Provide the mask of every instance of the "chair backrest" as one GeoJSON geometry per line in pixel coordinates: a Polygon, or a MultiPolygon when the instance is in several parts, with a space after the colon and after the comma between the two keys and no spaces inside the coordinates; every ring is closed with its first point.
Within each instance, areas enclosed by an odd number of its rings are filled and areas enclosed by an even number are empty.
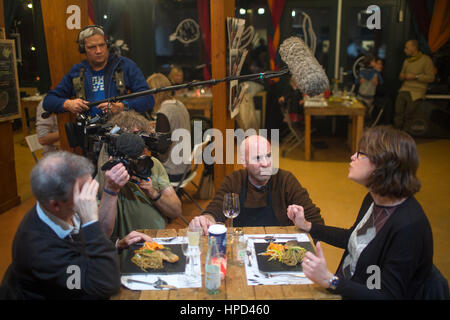
{"type": "Polygon", "coordinates": [[[35,154],[35,150],[36,151],[44,148],[43,147],[39,142],[38,139],[37,134],[33,134],[33,135],[26,136],[25,139],[30,150],[36,162],[38,162],[38,160],[35,154]]]}
{"type": "Polygon", "coordinates": [[[197,169],[202,160],[202,155],[203,147],[207,145],[211,140],[211,136],[207,135],[204,141],[195,145],[191,153],[190,161],[191,163],[191,167],[188,167],[183,174],[183,175],[178,184],[175,188],[176,193],[180,187],[188,176],[189,172],[195,172],[197,169]]]}
{"type": "Polygon", "coordinates": [[[201,163],[202,159],[202,153],[204,146],[206,146],[211,140],[211,136],[208,134],[203,142],[196,144],[193,149],[191,153],[191,164],[197,164],[201,163]]]}
{"type": "Polygon", "coordinates": [[[33,134],[33,135],[26,136],[25,139],[29,148],[31,152],[34,152],[38,150],[43,149],[43,146],[39,143],[38,139],[37,134],[33,134]]]}
{"type": "Polygon", "coordinates": [[[433,265],[430,274],[425,282],[423,295],[422,300],[449,300],[450,296],[448,282],[435,265],[433,265]]]}

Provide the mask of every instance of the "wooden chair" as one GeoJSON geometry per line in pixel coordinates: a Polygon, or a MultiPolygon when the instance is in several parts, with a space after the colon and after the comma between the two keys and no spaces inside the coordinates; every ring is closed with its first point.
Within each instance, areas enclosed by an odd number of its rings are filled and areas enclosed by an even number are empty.
{"type": "Polygon", "coordinates": [[[35,153],[37,151],[43,149],[43,146],[39,143],[38,139],[37,134],[33,134],[33,135],[26,136],[25,139],[30,150],[37,164],[38,160],[38,159],[35,153]]]}

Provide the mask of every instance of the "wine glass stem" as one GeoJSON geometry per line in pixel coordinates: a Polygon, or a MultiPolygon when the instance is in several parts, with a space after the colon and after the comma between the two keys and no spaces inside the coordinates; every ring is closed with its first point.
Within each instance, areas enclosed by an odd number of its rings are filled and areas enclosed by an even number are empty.
{"type": "Polygon", "coordinates": [[[233,218],[230,218],[231,222],[230,220],[230,224],[231,234],[235,233],[234,232],[233,225],[233,218]]]}

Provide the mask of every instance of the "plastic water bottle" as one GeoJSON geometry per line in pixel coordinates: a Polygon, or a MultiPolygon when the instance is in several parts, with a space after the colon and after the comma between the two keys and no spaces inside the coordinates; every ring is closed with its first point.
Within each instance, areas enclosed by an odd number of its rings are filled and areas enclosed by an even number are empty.
{"type": "Polygon", "coordinates": [[[215,237],[210,237],[208,243],[208,248],[205,265],[205,285],[207,293],[212,295],[220,292],[221,279],[220,272],[220,257],[217,244],[215,237]]]}

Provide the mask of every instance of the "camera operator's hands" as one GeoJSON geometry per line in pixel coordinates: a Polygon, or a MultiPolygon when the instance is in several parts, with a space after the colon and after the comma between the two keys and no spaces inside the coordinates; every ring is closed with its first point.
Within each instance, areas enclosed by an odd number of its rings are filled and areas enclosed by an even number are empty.
{"type": "Polygon", "coordinates": [[[99,185],[97,181],[89,177],[89,179],[83,185],[80,191],[80,179],[77,179],[74,186],[73,193],[74,210],[78,213],[83,224],[87,223],[91,221],[98,220],[98,215],[97,194],[99,185]]]}
{"type": "Polygon", "coordinates": [[[150,177],[146,180],[133,177],[138,183],[139,186],[150,199],[155,199],[159,194],[159,193],[153,186],[152,181],[150,178],[150,177]]]}
{"type": "Polygon", "coordinates": [[[65,110],[75,114],[78,113],[82,112],[89,109],[89,108],[87,105],[89,102],[85,100],[81,99],[69,99],[64,102],[63,107],[65,110]]]}
{"type": "Polygon", "coordinates": [[[106,189],[113,192],[120,192],[121,188],[126,185],[127,182],[129,181],[130,177],[127,170],[123,164],[119,163],[109,170],[105,172],[105,189],[106,189]]]}
{"type": "Polygon", "coordinates": [[[116,103],[110,102],[105,102],[98,105],[97,104],[97,108],[101,110],[103,113],[110,112],[113,114],[123,111],[124,107],[124,104],[120,102],[114,102],[116,103]]]}

